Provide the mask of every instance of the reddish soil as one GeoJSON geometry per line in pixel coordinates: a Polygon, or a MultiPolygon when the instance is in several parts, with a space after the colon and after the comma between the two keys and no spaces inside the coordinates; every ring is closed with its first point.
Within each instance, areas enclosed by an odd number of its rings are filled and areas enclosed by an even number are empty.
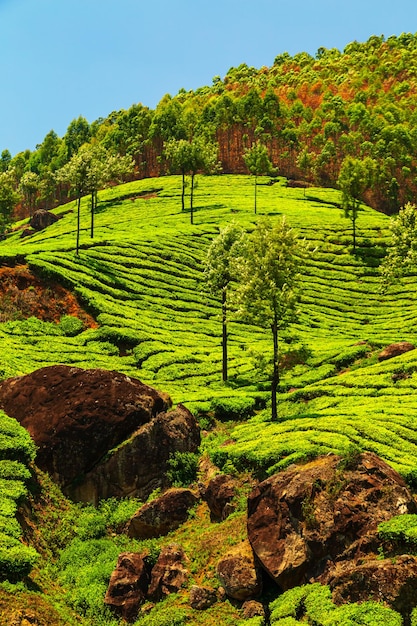
{"type": "Polygon", "coordinates": [[[16,267],[0,266],[0,323],[12,320],[22,320],[33,316],[47,322],[58,322],[63,315],[69,315],[76,316],[84,322],[85,327],[97,327],[95,320],[82,308],[73,294],[57,283],[43,281],[32,273],[27,266],[21,265],[16,267]]]}

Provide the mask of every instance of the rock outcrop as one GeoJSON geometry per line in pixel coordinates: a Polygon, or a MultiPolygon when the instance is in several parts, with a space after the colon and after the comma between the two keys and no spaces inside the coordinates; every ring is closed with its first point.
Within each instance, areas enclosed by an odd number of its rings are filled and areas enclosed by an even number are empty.
{"type": "Polygon", "coordinates": [[[193,609],[200,610],[205,610],[214,604],[217,600],[217,594],[215,590],[210,588],[196,585],[192,585],[189,594],[189,601],[190,605],[193,609]]]}
{"type": "Polygon", "coordinates": [[[381,361],[389,359],[398,356],[407,352],[415,349],[414,344],[406,341],[402,341],[395,343],[391,344],[385,348],[380,352],[378,356],[378,360],[381,361]]]}
{"type": "Polygon", "coordinates": [[[38,447],[36,464],[48,473],[64,488],[89,471],[106,453],[129,437],[142,425],[167,408],[167,401],[160,393],[139,381],[116,372],[96,369],[86,370],[80,368],[58,365],[40,369],[28,375],[6,380],[0,383],[0,406],[8,415],[17,419],[28,431],[38,447]]]}
{"type": "Polygon", "coordinates": [[[149,574],[145,563],[140,554],[136,553],[125,552],[119,555],[116,567],[111,576],[104,602],[108,606],[121,617],[127,621],[133,621],[136,619],[140,605],[146,600],[146,595],[149,583],[149,574]]]}
{"type": "Polygon", "coordinates": [[[361,602],[369,600],[383,601],[403,616],[405,623],[409,623],[409,617],[416,604],[417,590],[417,557],[408,555],[401,555],[392,559],[370,560],[360,564],[351,562],[340,564],[332,574],[323,580],[331,589],[334,603],[339,604],[361,602]]]}
{"type": "Polygon", "coordinates": [[[228,597],[240,601],[244,601],[251,598],[257,597],[262,591],[262,576],[260,568],[257,565],[250,550],[243,553],[232,554],[221,559],[217,565],[217,575],[228,597]]]}
{"type": "Polygon", "coordinates": [[[66,491],[74,500],[97,503],[100,499],[112,497],[126,497],[135,496],[145,501],[156,488],[164,489],[170,486],[167,474],[169,458],[177,452],[197,452],[200,442],[200,429],[193,415],[183,405],[178,405],[175,410],[159,414],[148,423],[139,428],[124,442],[112,451],[76,484],[66,491]]]}
{"type": "Polygon", "coordinates": [[[29,219],[29,224],[35,231],[39,231],[43,230],[60,219],[58,216],[45,209],[37,209],[34,213],[30,220],[29,219]]]}
{"type": "Polygon", "coordinates": [[[177,593],[182,586],[187,582],[189,573],[188,570],[188,559],[180,546],[172,544],[163,548],[151,572],[151,579],[148,591],[148,597],[150,600],[157,601],[172,593],[177,593]]]}
{"type": "Polygon", "coordinates": [[[134,496],[146,499],[153,490],[170,486],[166,474],[169,457],[176,452],[197,451],[200,443],[200,432],[196,420],[186,408],[180,405],[174,411],[165,412],[171,402],[168,398],[140,381],[116,372],[96,369],[86,370],[58,365],[40,369],[26,376],[8,379],[0,383],[0,407],[10,416],[15,418],[28,430],[38,447],[36,462],[41,469],[48,472],[61,487],[65,494],[76,500],[95,503],[104,498],[134,496]]]}
{"type": "Polygon", "coordinates": [[[232,501],[236,494],[236,482],[231,476],[224,474],[219,474],[210,480],[207,486],[200,486],[200,493],[202,497],[207,503],[210,510],[211,518],[214,521],[219,521],[223,520],[232,512],[233,508],[232,501]]]}
{"type": "Polygon", "coordinates": [[[191,508],[197,503],[198,499],[190,489],[171,489],[162,495],[141,507],[130,520],[127,525],[127,532],[130,537],[142,539],[157,537],[168,533],[174,530],[187,520],[191,508]]]}
{"type": "Polygon", "coordinates": [[[330,577],[335,563],[360,558],[378,549],[376,530],[379,523],[401,513],[416,513],[416,505],[402,478],[388,465],[372,453],[362,453],[349,466],[334,454],[319,458],[303,466],[289,469],[262,482],[253,490],[248,500],[248,538],[261,565],[283,590],[318,579],[325,574],[330,577]]]}

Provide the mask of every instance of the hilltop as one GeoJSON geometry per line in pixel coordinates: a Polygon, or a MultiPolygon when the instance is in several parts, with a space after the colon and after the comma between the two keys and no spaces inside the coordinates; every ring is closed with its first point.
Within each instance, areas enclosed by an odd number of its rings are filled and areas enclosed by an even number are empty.
{"type": "Polygon", "coordinates": [[[86,145],[101,148],[110,154],[130,158],[135,166],[127,180],[160,176],[176,169],[167,157],[166,148],[169,141],[190,141],[197,137],[217,143],[222,173],[247,174],[248,170],[244,160],[244,152],[258,140],[267,146],[269,157],[280,175],[315,185],[337,187],[341,172],[351,160],[366,164],[366,176],[360,190],[361,199],[374,208],[389,213],[394,212],[416,194],[416,120],[415,97],[417,90],[417,35],[409,33],[387,38],[372,36],[365,42],[351,42],[344,50],[320,48],[315,56],[303,52],[292,56],[287,53],[278,54],[271,67],[254,68],[243,64],[231,68],[224,77],[215,76],[212,85],[163,97],[155,109],[136,104],[126,110],[114,111],[90,124],[83,116],[73,120],[62,138],[51,130],[35,150],[12,155],[6,148],[0,157],[0,172],[12,174],[11,179],[0,177],[0,184],[11,184],[14,190],[9,199],[17,216],[26,216],[39,206],[49,208],[61,204],[68,196],[68,185],[60,179],[58,173],[86,145]]]}

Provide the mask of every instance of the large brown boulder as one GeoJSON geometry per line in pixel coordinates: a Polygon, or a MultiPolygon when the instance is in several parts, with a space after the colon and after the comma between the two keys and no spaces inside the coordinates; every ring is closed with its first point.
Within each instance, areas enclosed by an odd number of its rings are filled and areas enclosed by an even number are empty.
{"type": "Polygon", "coordinates": [[[128,438],[142,425],[147,423],[159,413],[167,408],[167,400],[154,389],[121,373],[97,369],[86,370],[62,365],[41,368],[26,376],[8,379],[0,383],[0,406],[8,415],[17,419],[28,431],[38,447],[36,462],[39,467],[49,473],[64,489],[88,472],[107,452],[128,438]]]}
{"type": "Polygon", "coordinates": [[[219,561],[217,565],[217,575],[228,596],[235,600],[243,601],[258,596],[262,590],[262,575],[259,566],[255,563],[254,556],[251,550],[243,547],[241,553],[237,553],[226,556],[219,561]]]}
{"type": "Polygon", "coordinates": [[[162,549],[157,561],[152,569],[150,584],[148,590],[148,598],[154,601],[158,601],[171,593],[177,593],[182,586],[187,582],[189,574],[188,569],[188,560],[182,548],[175,544],[170,544],[162,549]]]}
{"type": "Polygon", "coordinates": [[[43,209],[39,209],[35,211],[29,222],[30,226],[36,231],[40,231],[44,229],[59,220],[60,218],[56,215],[47,210],[43,209]]]}
{"type": "Polygon", "coordinates": [[[66,491],[73,500],[96,503],[101,499],[112,497],[120,498],[134,496],[144,500],[157,488],[165,489],[170,486],[167,474],[169,458],[177,452],[197,452],[200,442],[200,431],[197,421],[187,408],[179,404],[175,410],[159,414],[148,423],[140,427],[124,442],[114,449],[76,484],[66,491]]]}
{"type": "Polygon", "coordinates": [[[358,558],[376,549],[378,544],[376,530],[379,523],[401,513],[414,513],[417,509],[412,496],[400,475],[373,453],[363,453],[357,457],[356,462],[346,466],[339,456],[333,455],[319,458],[305,465],[289,469],[273,476],[259,484],[251,493],[248,500],[248,536],[253,549],[262,566],[283,590],[306,583],[319,577],[326,571],[330,573],[335,562],[358,558]]]}
{"type": "Polygon", "coordinates": [[[381,361],[389,359],[398,356],[407,352],[415,349],[415,347],[412,343],[405,341],[395,343],[391,344],[385,348],[380,352],[378,356],[378,360],[381,361]]]}
{"type": "Polygon", "coordinates": [[[127,527],[127,532],[130,537],[142,539],[157,537],[168,533],[177,528],[187,520],[190,510],[196,503],[198,499],[192,491],[188,489],[176,488],[178,489],[172,489],[141,507],[129,521],[127,527]]]}
{"type": "Polygon", "coordinates": [[[363,602],[369,600],[373,600],[387,604],[402,615],[406,623],[409,623],[409,617],[417,602],[417,557],[403,554],[392,559],[372,560],[359,564],[349,562],[341,564],[328,576],[321,581],[329,586],[332,591],[333,601],[337,604],[363,602]]]}
{"type": "Polygon", "coordinates": [[[230,475],[220,474],[210,480],[206,486],[200,486],[200,493],[202,497],[207,503],[210,510],[211,518],[214,521],[220,521],[226,518],[233,508],[231,503],[236,494],[236,482],[230,475]]]}
{"type": "Polygon", "coordinates": [[[140,605],[145,601],[149,582],[149,576],[146,565],[140,554],[126,552],[119,555],[116,567],[111,576],[104,601],[114,612],[127,621],[133,621],[136,619],[140,605]]]}

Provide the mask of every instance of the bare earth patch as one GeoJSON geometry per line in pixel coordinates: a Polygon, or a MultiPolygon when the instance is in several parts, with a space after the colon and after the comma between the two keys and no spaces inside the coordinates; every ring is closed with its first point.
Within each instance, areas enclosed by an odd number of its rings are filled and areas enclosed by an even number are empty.
{"type": "Polygon", "coordinates": [[[73,294],[57,283],[43,281],[32,273],[26,265],[21,265],[14,267],[0,266],[0,323],[12,320],[22,320],[34,316],[43,321],[58,322],[63,315],[70,315],[75,316],[83,321],[85,327],[97,327],[95,320],[82,308],[73,294]]]}

